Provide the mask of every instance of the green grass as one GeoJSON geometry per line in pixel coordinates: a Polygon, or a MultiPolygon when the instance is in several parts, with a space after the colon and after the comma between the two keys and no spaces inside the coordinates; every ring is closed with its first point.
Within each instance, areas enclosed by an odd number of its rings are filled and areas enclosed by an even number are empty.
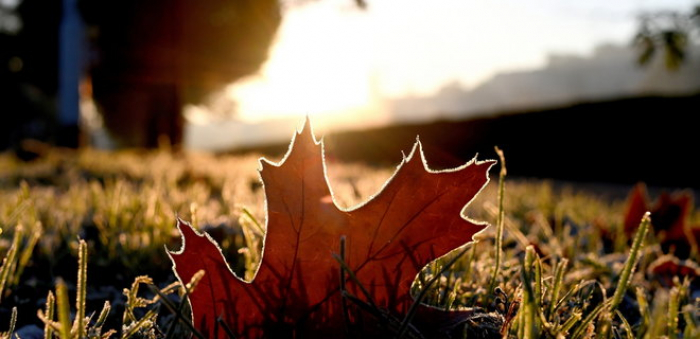
{"type": "MultiPolygon", "coordinates": [[[[55,150],[36,162],[23,163],[4,153],[0,157],[0,258],[4,259],[0,273],[0,338],[9,338],[11,325],[16,330],[31,324],[56,337],[177,338],[193,330],[187,320],[187,304],[182,302],[196,284],[196,279],[187,286],[176,285],[164,247],[179,248],[180,237],[174,225],[176,216],[189,220],[218,240],[233,269],[250,278],[260,260],[264,198],[257,174],[257,156],[217,156],[184,153],[176,156],[166,152],[100,152],[92,150],[73,152],[55,150]]],[[[477,236],[477,241],[424,268],[414,286],[414,297],[445,309],[476,308],[475,316],[463,322],[461,332],[470,338],[502,332],[513,338],[700,338],[700,315],[697,285],[681,279],[659,279],[648,272],[649,265],[663,253],[651,232],[643,224],[634,239],[627,239],[622,230],[625,201],[546,181],[505,180],[504,171],[501,180],[495,179],[464,212],[472,219],[488,221],[493,226],[477,236]]],[[[328,172],[334,193],[341,204],[351,207],[377,192],[393,169],[331,163],[328,172]]],[[[391,323],[398,336],[419,337],[410,324],[410,313],[406,319],[396,319],[391,323]]],[[[353,278],[342,266],[342,256],[338,258],[342,277],[353,278]]],[[[691,222],[700,220],[698,213],[692,214],[691,222]]]]}

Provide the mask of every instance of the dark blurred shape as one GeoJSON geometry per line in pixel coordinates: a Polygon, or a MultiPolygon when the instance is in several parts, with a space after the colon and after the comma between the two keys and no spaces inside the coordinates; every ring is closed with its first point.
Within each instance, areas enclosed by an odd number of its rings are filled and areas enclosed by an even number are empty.
{"type": "Polygon", "coordinates": [[[580,104],[567,107],[530,112],[514,111],[497,116],[458,121],[442,121],[430,123],[398,125],[362,131],[333,133],[324,137],[327,152],[342,161],[359,161],[389,165],[401,159],[401,151],[408,152],[416,137],[420,136],[428,163],[435,168],[445,168],[458,166],[472,159],[477,152],[480,159],[498,159],[492,148],[495,144],[507,154],[509,176],[559,179],[583,182],[633,184],[642,181],[654,186],[700,188],[700,163],[693,160],[698,145],[696,116],[700,101],[700,95],[684,97],[644,97],[580,104]]]}
{"type": "Polygon", "coordinates": [[[0,2],[0,66],[0,150],[10,148],[20,150],[22,139],[54,140],[56,132],[55,99],[57,88],[57,65],[58,37],[56,29],[60,21],[61,13],[61,2],[46,0],[18,0],[0,2]],[[11,23],[8,27],[8,19],[11,23]]]}
{"type": "Polygon", "coordinates": [[[85,37],[85,28],[77,7],[77,0],[62,0],[62,18],[59,28],[58,74],[57,111],[58,128],[56,135],[56,144],[73,148],[78,147],[80,136],[79,122],[80,112],[80,104],[79,85],[85,71],[87,43],[85,37]]]}
{"type": "Polygon", "coordinates": [[[6,0],[4,1],[0,1],[0,32],[8,34],[15,34],[21,30],[22,25],[22,21],[15,11],[20,1],[16,0],[6,0]]]}
{"type": "Polygon", "coordinates": [[[84,95],[92,95],[103,116],[107,128],[119,147],[155,147],[167,139],[173,146],[182,143],[184,123],[181,110],[186,103],[199,103],[210,93],[256,71],[267,58],[268,50],[281,21],[279,0],[210,0],[206,1],[164,0],[103,0],[9,0],[0,3],[0,149],[21,149],[22,140],[33,139],[74,148],[79,143],[78,112],[78,85],[81,73],[88,73],[83,82],[84,95]]]}
{"type": "Polygon", "coordinates": [[[673,11],[663,11],[651,13],[646,13],[640,16],[640,27],[634,41],[635,44],[639,50],[638,61],[641,65],[649,64],[653,59],[659,50],[663,51],[663,56],[666,67],[671,70],[677,70],[685,60],[688,44],[693,42],[693,37],[697,37],[696,33],[700,33],[700,4],[688,13],[684,13],[673,11]]]}
{"type": "Polygon", "coordinates": [[[184,120],[180,111],[183,104],[200,102],[210,93],[244,76],[255,72],[266,59],[269,47],[281,21],[280,6],[278,0],[211,0],[207,1],[163,0],[140,1],[136,0],[105,1],[101,0],[80,0],[79,4],[96,50],[96,60],[91,70],[93,96],[104,117],[105,124],[121,147],[157,147],[161,136],[167,136],[171,144],[178,145],[182,142],[184,120]]]}

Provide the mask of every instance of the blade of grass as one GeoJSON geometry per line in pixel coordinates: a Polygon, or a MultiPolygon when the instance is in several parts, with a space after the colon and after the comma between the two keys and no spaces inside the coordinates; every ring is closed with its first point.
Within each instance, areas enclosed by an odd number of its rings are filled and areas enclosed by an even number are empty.
{"type": "Polygon", "coordinates": [[[669,295],[667,289],[655,294],[652,300],[650,322],[648,327],[643,335],[643,338],[648,339],[666,338],[666,332],[668,312],[669,295]]]}
{"type": "Polygon", "coordinates": [[[642,338],[643,335],[649,327],[651,322],[650,315],[649,303],[647,299],[644,291],[641,287],[637,287],[635,290],[637,302],[641,318],[640,322],[638,326],[638,334],[637,339],[642,338]]]}
{"type": "Polygon", "coordinates": [[[336,254],[332,254],[333,258],[340,264],[342,269],[346,272],[352,281],[357,285],[361,292],[367,300],[367,301],[374,309],[379,309],[374,302],[371,295],[364,286],[360,282],[352,270],[347,264],[340,256],[336,254]]]}
{"type": "MultiPolygon", "coordinates": [[[[194,289],[205,273],[203,269],[194,274],[191,280],[184,287],[183,285],[184,291],[180,305],[176,306],[171,302],[163,292],[153,285],[147,285],[158,297],[161,302],[169,311],[175,315],[177,320],[184,324],[197,338],[204,339],[204,336],[195,328],[190,320],[182,314],[182,310],[188,296],[194,289]]],[[[168,332],[170,333],[170,328],[168,332]]],[[[174,323],[171,328],[174,326],[174,323]]]]}
{"type": "Polygon", "coordinates": [[[257,219],[252,214],[247,208],[243,207],[242,210],[245,215],[252,221],[260,235],[264,235],[265,234],[265,230],[264,229],[257,219]]]}
{"type": "MultiPolygon", "coordinates": [[[[175,315],[177,319],[187,327],[197,338],[202,339],[206,338],[196,329],[194,327],[190,320],[182,314],[180,307],[176,306],[163,294],[155,287],[149,286],[152,290],[155,293],[159,296],[161,301],[163,305],[165,305],[168,310],[175,315]]],[[[184,300],[181,302],[184,303],[184,300]]]]}
{"type": "Polygon", "coordinates": [[[554,280],[552,285],[552,289],[550,302],[549,307],[547,314],[547,319],[552,322],[554,321],[554,313],[559,300],[559,296],[561,289],[563,279],[568,263],[568,259],[564,258],[556,265],[554,276],[554,280]]]}
{"type": "MultiPolygon", "coordinates": [[[[350,333],[349,327],[350,325],[350,319],[348,311],[348,307],[345,298],[341,298],[341,309],[343,313],[344,327],[346,333],[349,337],[350,333]]],[[[344,295],[346,292],[346,275],[345,270],[342,265],[339,266],[340,272],[340,287],[341,295],[344,295]]],[[[346,251],[346,239],[344,235],[340,239],[340,259],[345,263],[346,251]]]]}
{"type": "Polygon", "coordinates": [[[13,336],[17,320],[17,308],[13,306],[11,313],[11,315],[9,321],[9,327],[7,332],[6,333],[7,337],[4,333],[0,333],[0,338],[4,338],[11,339],[13,336]]]}
{"type": "Polygon", "coordinates": [[[525,314],[526,312],[525,307],[524,288],[520,291],[523,295],[523,301],[520,306],[517,315],[516,313],[517,320],[515,321],[515,325],[517,325],[517,338],[524,338],[525,336],[525,324],[526,320],[525,319],[526,315],[525,314]]]}
{"type": "Polygon", "coordinates": [[[571,329],[577,323],[581,320],[582,314],[579,312],[573,312],[569,318],[561,325],[561,327],[557,329],[557,332],[565,336],[571,329]]]}
{"type": "Polygon", "coordinates": [[[682,313],[686,324],[683,335],[683,338],[686,339],[696,338],[700,337],[700,332],[697,327],[696,320],[693,316],[694,308],[690,305],[686,305],[682,313]]]}
{"type": "Polygon", "coordinates": [[[124,311],[123,318],[123,324],[128,324],[128,323],[136,321],[136,317],[134,313],[134,309],[145,307],[155,302],[155,300],[149,300],[138,296],[139,288],[141,284],[145,284],[149,286],[153,284],[152,279],[147,276],[143,275],[135,278],[133,282],[130,289],[125,289],[124,294],[127,298],[124,311]]]}
{"type": "Polygon", "coordinates": [[[77,282],[76,305],[76,315],[75,322],[76,322],[78,338],[84,338],[86,335],[86,325],[85,321],[86,309],[87,269],[88,254],[87,251],[87,245],[85,241],[81,239],[79,242],[78,261],[78,275],[77,282]]]}
{"type": "Polygon", "coordinates": [[[127,339],[133,336],[137,333],[143,328],[150,325],[154,321],[158,314],[153,310],[149,310],[143,317],[132,323],[128,325],[126,332],[122,334],[122,339],[127,339]]]}
{"type": "Polygon", "coordinates": [[[575,339],[581,338],[584,333],[585,333],[587,328],[600,313],[611,305],[612,299],[609,299],[595,307],[584,319],[585,320],[581,321],[572,334],[570,338],[575,339]]]}
{"type": "Polygon", "coordinates": [[[399,339],[405,334],[419,306],[429,291],[431,286],[446,272],[469,250],[469,246],[465,246],[455,254],[451,259],[444,264],[440,271],[434,274],[434,275],[423,288],[413,302],[402,322],[401,328],[399,330],[396,338],[399,339]]]}
{"type": "Polygon", "coordinates": [[[217,323],[223,328],[224,332],[227,336],[230,339],[234,339],[236,338],[233,332],[226,322],[221,317],[217,317],[217,323]]]}
{"type": "Polygon", "coordinates": [[[449,310],[449,304],[448,306],[450,295],[455,290],[451,288],[454,276],[454,272],[450,271],[447,276],[445,287],[439,292],[439,298],[438,303],[432,305],[442,306],[443,310],[449,310]]]}
{"type": "Polygon", "coordinates": [[[669,293],[668,311],[667,326],[667,336],[670,338],[676,338],[678,330],[678,317],[679,305],[681,293],[678,286],[674,286],[669,293]]]}
{"type": "MultiPolygon", "coordinates": [[[[343,296],[343,297],[359,307],[362,310],[370,314],[380,321],[387,325],[389,328],[395,332],[400,328],[401,322],[393,317],[389,314],[381,310],[358,298],[350,293],[346,291],[343,296]]],[[[421,334],[413,325],[409,325],[409,330],[406,335],[410,338],[420,339],[424,338],[421,334]]]]}
{"type": "MultiPolygon", "coordinates": [[[[543,281],[542,264],[540,258],[535,252],[534,263],[534,284],[535,282],[534,291],[534,297],[536,308],[537,313],[541,313],[542,311],[543,288],[543,281]]],[[[539,319],[539,317],[535,316],[539,319]]]]}
{"type": "Polygon", "coordinates": [[[522,288],[523,298],[521,307],[522,313],[521,323],[522,329],[522,338],[527,339],[539,338],[539,328],[537,314],[539,307],[538,296],[541,294],[536,291],[541,287],[538,281],[534,281],[533,287],[533,280],[537,280],[536,271],[537,254],[536,254],[533,246],[527,246],[525,256],[521,271],[523,290],[522,288]]]}
{"type": "Polygon", "coordinates": [[[99,337],[99,339],[108,339],[113,335],[117,334],[117,331],[113,329],[110,329],[99,337]]]}
{"type": "Polygon", "coordinates": [[[555,310],[562,306],[565,302],[574,292],[575,291],[580,288],[580,284],[576,284],[574,287],[569,290],[560,298],[555,307],[555,310]]]}
{"type": "Polygon", "coordinates": [[[51,325],[50,327],[50,322],[53,321],[54,316],[55,304],[55,300],[54,295],[50,290],[47,295],[46,306],[46,317],[49,321],[45,323],[44,332],[44,339],[51,339],[53,335],[53,329],[51,325]]]}
{"type": "Polygon", "coordinates": [[[472,248],[472,249],[469,253],[469,254],[465,260],[465,268],[464,279],[470,281],[472,277],[471,276],[472,270],[475,263],[476,253],[476,249],[478,242],[479,241],[475,240],[469,246],[473,247],[472,248]]]}
{"type": "Polygon", "coordinates": [[[507,172],[505,162],[505,157],[503,151],[497,147],[494,148],[500,159],[500,166],[498,193],[498,212],[496,226],[497,224],[495,243],[495,259],[494,268],[490,284],[489,291],[493,291],[496,286],[500,272],[503,243],[504,219],[505,216],[504,211],[505,179],[507,172]]]}
{"type": "Polygon", "coordinates": [[[111,309],[111,305],[110,305],[109,301],[105,301],[103,308],[98,317],[94,325],[94,327],[102,327],[106,321],[109,313],[111,309]]]}
{"type": "Polygon", "coordinates": [[[628,339],[634,339],[632,326],[631,326],[626,318],[619,310],[615,310],[615,314],[617,315],[625,329],[625,338],[628,339]]]}
{"type": "Polygon", "coordinates": [[[610,312],[614,312],[621,302],[626,292],[642,249],[644,245],[643,244],[651,221],[649,212],[646,212],[635,235],[630,253],[621,273],[615,292],[612,298],[612,302],[610,306],[610,312]]]}
{"type": "MultiPolygon", "coordinates": [[[[111,308],[109,301],[105,301],[102,309],[96,321],[91,327],[87,329],[87,339],[93,339],[97,338],[100,339],[104,339],[109,338],[113,333],[117,333],[113,330],[109,331],[103,334],[102,333],[102,328],[107,319],[111,308]]],[[[94,313],[88,317],[88,324],[94,315],[94,313]]]]}
{"type": "Polygon", "coordinates": [[[11,278],[12,272],[16,266],[16,257],[19,250],[20,243],[23,233],[21,224],[15,228],[15,231],[12,243],[6,255],[0,268],[0,301],[2,301],[3,296],[5,287],[8,286],[8,282],[11,278]]]}
{"type": "Polygon", "coordinates": [[[60,325],[59,334],[60,339],[71,339],[70,307],[68,299],[68,294],[67,287],[63,280],[59,278],[56,283],[56,300],[58,311],[58,320],[60,325]]]}
{"type": "Polygon", "coordinates": [[[444,308],[442,308],[446,311],[449,311],[452,307],[456,299],[457,299],[459,286],[460,286],[462,282],[461,278],[457,278],[452,286],[455,286],[451,288],[450,287],[450,291],[444,303],[444,308]]]}
{"type": "Polygon", "coordinates": [[[27,183],[23,180],[20,184],[20,194],[18,194],[18,199],[17,203],[12,210],[12,212],[5,223],[7,225],[12,225],[18,220],[20,216],[24,215],[29,206],[31,202],[29,198],[31,196],[29,187],[27,183]]]}
{"type": "Polygon", "coordinates": [[[603,311],[600,316],[596,328],[596,339],[610,339],[612,335],[612,316],[608,311],[603,311]]]}
{"type": "Polygon", "coordinates": [[[554,336],[555,325],[552,323],[548,322],[548,321],[545,317],[544,312],[541,311],[537,313],[541,325],[541,329],[543,333],[548,334],[551,336],[554,336]]]}
{"type": "MultiPolygon", "coordinates": [[[[344,260],[338,254],[332,254],[333,258],[339,263],[344,273],[356,284],[367,300],[365,301],[362,300],[353,295],[343,287],[341,294],[343,298],[351,301],[361,309],[369,313],[393,330],[398,331],[401,327],[402,323],[376,306],[371,296],[364,285],[360,282],[354,273],[344,260]]],[[[409,330],[407,334],[412,338],[422,338],[420,332],[411,325],[409,325],[410,332],[409,330]]]]}
{"type": "Polygon", "coordinates": [[[35,229],[31,231],[31,235],[28,239],[27,243],[22,250],[18,260],[17,265],[16,271],[13,275],[12,285],[18,285],[20,277],[29,261],[33,252],[34,248],[42,234],[40,228],[40,224],[41,223],[37,222],[39,229],[35,229]]]}

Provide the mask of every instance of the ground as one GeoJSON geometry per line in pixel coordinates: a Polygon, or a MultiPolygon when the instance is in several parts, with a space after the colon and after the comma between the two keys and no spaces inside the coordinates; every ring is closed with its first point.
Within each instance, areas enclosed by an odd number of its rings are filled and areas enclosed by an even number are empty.
{"type": "MultiPolygon", "coordinates": [[[[0,275],[0,331],[7,331],[13,307],[17,308],[16,328],[26,338],[44,330],[36,311],[44,308],[49,291],[55,291],[58,279],[66,282],[72,312],[76,312],[79,238],[85,241],[87,254],[86,315],[99,312],[107,300],[112,306],[102,332],[114,328],[122,336],[139,319],[152,316],[154,321],[137,329],[135,337],[162,337],[188,331],[183,321],[178,321],[163,300],[139,308],[123,294],[139,276],[148,275],[153,282],[141,284],[139,297],[154,298],[152,285],[162,289],[176,281],[165,248],[178,249],[181,241],[175,226],[176,216],[188,220],[218,241],[231,266],[241,275],[252,276],[259,253],[260,234],[250,231],[256,221],[264,225],[264,197],[257,171],[258,155],[219,156],[162,150],[147,152],[136,151],[104,152],[86,149],[81,151],[51,150],[33,162],[21,162],[8,153],[0,156],[0,258],[6,258],[7,276],[0,275]]],[[[580,185],[542,180],[506,179],[504,203],[505,213],[501,268],[494,279],[498,208],[498,164],[490,173],[492,181],[464,211],[464,215],[492,224],[442,276],[424,297],[423,302],[451,309],[479,306],[474,316],[461,322],[458,333],[494,335],[494,331],[507,331],[511,337],[587,337],[589,332],[619,337],[699,336],[698,283],[683,278],[698,274],[696,249],[673,270],[654,271],[666,259],[655,232],[649,231],[639,251],[639,262],[627,264],[633,237],[624,233],[623,222],[626,211],[626,192],[633,187],[580,185]],[[634,267],[629,285],[618,283],[626,266],[634,267]],[[623,289],[616,311],[609,306],[617,289],[623,289]],[[527,309],[541,316],[527,318],[527,309]]],[[[361,202],[379,190],[395,168],[377,167],[365,164],[329,162],[327,173],[338,204],[349,207],[361,202]]],[[[449,257],[427,267],[414,285],[415,296],[434,273],[441,271],[449,257]]],[[[169,304],[178,305],[182,299],[176,289],[167,292],[169,304]]],[[[692,211],[685,222],[690,225],[698,224],[700,214],[692,211]]],[[[89,322],[94,326],[97,314],[89,322]]]]}

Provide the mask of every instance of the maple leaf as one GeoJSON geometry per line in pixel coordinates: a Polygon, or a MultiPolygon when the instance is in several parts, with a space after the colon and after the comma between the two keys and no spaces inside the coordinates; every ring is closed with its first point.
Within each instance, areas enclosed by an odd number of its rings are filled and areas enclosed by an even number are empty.
{"type": "MultiPolygon", "coordinates": [[[[340,289],[340,266],[332,255],[339,252],[341,236],[347,240],[345,261],[372,299],[368,300],[353,281],[346,283],[348,291],[394,316],[403,317],[413,302],[409,289],[419,271],[431,261],[472,240],[473,236],[487,226],[462,217],[462,210],[488,182],[488,171],[495,161],[472,161],[456,169],[435,172],[427,168],[419,141],[379,193],[363,204],[350,209],[339,208],[336,204],[326,178],[322,143],[316,141],[308,121],[295,136],[285,157],[278,165],[262,158],[260,172],[266,196],[267,226],[260,266],[251,282],[243,281],[232,272],[214,241],[206,234],[201,235],[188,224],[178,221],[183,243],[179,252],[169,252],[175,272],[181,282],[188,282],[197,271],[204,270],[205,274],[190,297],[194,326],[208,338],[225,338],[224,324],[238,337],[262,337],[342,334],[345,320],[340,289]]],[[[359,312],[348,315],[352,323],[377,321],[359,312]]],[[[422,313],[433,314],[429,309],[422,313]]]]}
{"type": "Polygon", "coordinates": [[[687,278],[697,285],[697,278],[700,277],[700,267],[693,261],[689,259],[685,260],[681,260],[674,256],[673,255],[665,254],[653,261],[647,268],[647,274],[655,280],[659,281],[669,289],[675,285],[674,278],[678,277],[687,278]]]}
{"type": "Polygon", "coordinates": [[[636,185],[630,193],[628,198],[627,207],[623,224],[625,233],[630,239],[639,225],[639,221],[647,210],[651,212],[651,224],[654,232],[661,243],[662,249],[665,253],[671,253],[680,258],[688,258],[700,239],[700,228],[689,225],[687,221],[692,210],[693,202],[693,194],[687,191],[677,192],[672,195],[666,192],[660,194],[653,206],[649,202],[646,186],[642,183],[636,185]]]}

